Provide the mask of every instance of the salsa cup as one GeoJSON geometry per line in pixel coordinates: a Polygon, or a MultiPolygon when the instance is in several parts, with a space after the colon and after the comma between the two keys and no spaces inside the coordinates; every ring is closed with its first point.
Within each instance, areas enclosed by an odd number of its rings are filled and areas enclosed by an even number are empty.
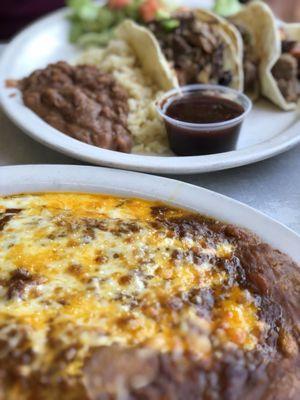
{"type": "MultiPolygon", "coordinates": [[[[235,149],[244,120],[250,112],[252,108],[252,102],[246,95],[233,89],[218,85],[210,85],[196,84],[177,88],[170,91],[165,94],[157,101],[156,106],[158,112],[164,120],[171,148],[175,154],[185,156],[203,155],[227,152],[235,149]],[[212,108],[222,101],[229,101],[235,103],[241,110],[240,115],[234,118],[216,122],[202,123],[187,122],[170,116],[168,114],[169,107],[176,101],[180,101],[186,97],[187,99],[200,98],[202,95],[206,100],[207,96],[212,97],[210,104],[212,108]]],[[[205,116],[198,115],[200,119],[205,116]]]]}

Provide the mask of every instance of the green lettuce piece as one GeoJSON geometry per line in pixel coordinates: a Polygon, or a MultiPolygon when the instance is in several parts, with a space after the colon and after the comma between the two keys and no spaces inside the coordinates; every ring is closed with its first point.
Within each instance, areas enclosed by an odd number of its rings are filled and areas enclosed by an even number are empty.
{"type": "Polygon", "coordinates": [[[97,19],[98,14],[100,6],[98,4],[91,0],[68,0],[67,2],[67,6],[69,6],[75,15],[79,17],[80,19],[85,20],[93,20],[97,19]]]}
{"type": "Polygon", "coordinates": [[[130,4],[128,4],[125,8],[126,17],[131,19],[137,21],[140,19],[139,10],[140,5],[142,4],[144,0],[132,0],[130,4]]]}
{"type": "MultiPolygon", "coordinates": [[[[95,45],[104,46],[113,35],[113,31],[124,19],[129,18],[135,21],[142,23],[139,9],[141,4],[146,0],[132,0],[128,5],[121,9],[110,9],[106,3],[101,5],[93,0],[66,0],[67,5],[70,9],[70,14],[68,18],[71,24],[69,38],[72,43],[77,43],[84,46],[95,45]]],[[[166,6],[158,12],[157,19],[161,21],[165,30],[171,31],[177,28],[179,22],[171,17],[171,11],[175,8],[174,0],[165,0],[161,2],[166,6]]]]}
{"type": "Polygon", "coordinates": [[[237,0],[216,0],[214,8],[214,11],[218,14],[222,16],[229,16],[238,12],[242,7],[241,3],[237,0]]]}
{"type": "Polygon", "coordinates": [[[114,29],[110,29],[100,33],[88,33],[82,34],[79,38],[77,42],[80,46],[85,47],[102,47],[106,46],[109,42],[115,35],[115,31],[114,29]]]}
{"type": "Polygon", "coordinates": [[[71,43],[76,43],[82,35],[84,32],[82,25],[83,24],[76,22],[78,21],[73,21],[71,25],[69,35],[69,39],[71,43]]]}
{"type": "Polygon", "coordinates": [[[81,9],[82,6],[86,5],[91,3],[91,0],[67,0],[66,3],[67,7],[71,8],[74,12],[76,12],[81,9]]]}
{"type": "Polygon", "coordinates": [[[162,21],[161,24],[166,31],[172,31],[179,27],[180,25],[180,24],[179,20],[175,19],[167,19],[162,21]]]}
{"type": "Polygon", "coordinates": [[[106,6],[102,6],[92,0],[67,0],[67,4],[69,7],[71,12],[69,16],[71,23],[69,38],[72,43],[78,43],[86,46],[90,43],[101,45],[107,42],[107,38],[111,37],[110,29],[116,25],[117,25],[119,16],[113,11],[106,6]]]}
{"type": "Polygon", "coordinates": [[[156,14],[156,20],[160,21],[167,20],[171,18],[171,13],[167,11],[163,10],[159,10],[156,14]]]}
{"type": "Polygon", "coordinates": [[[101,7],[98,12],[97,19],[97,27],[98,32],[100,32],[110,28],[111,27],[115,24],[115,16],[113,12],[107,8],[105,7],[101,7]]]}

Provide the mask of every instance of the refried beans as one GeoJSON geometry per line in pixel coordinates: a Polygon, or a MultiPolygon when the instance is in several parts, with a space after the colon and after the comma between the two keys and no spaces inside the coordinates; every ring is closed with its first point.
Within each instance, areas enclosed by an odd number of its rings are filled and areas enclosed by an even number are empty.
{"type": "Polygon", "coordinates": [[[70,136],[80,141],[106,149],[129,153],[132,148],[132,138],[127,126],[127,122],[129,110],[127,93],[116,81],[112,75],[102,72],[94,66],[84,65],[72,66],[65,62],[59,62],[49,65],[44,69],[36,70],[29,76],[21,80],[18,85],[22,93],[24,104],[53,127],[70,136]]]}

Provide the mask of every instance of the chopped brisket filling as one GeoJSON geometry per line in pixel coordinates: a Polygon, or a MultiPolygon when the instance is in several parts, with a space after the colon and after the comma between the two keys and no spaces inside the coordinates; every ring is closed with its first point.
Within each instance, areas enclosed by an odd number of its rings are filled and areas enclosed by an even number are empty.
{"type": "Polygon", "coordinates": [[[199,21],[192,12],[181,13],[175,16],[179,23],[178,27],[171,31],[165,29],[162,22],[158,21],[154,21],[149,24],[149,28],[157,38],[166,57],[170,62],[176,71],[181,85],[197,83],[214,83],[229,86],[232,81],[232,73],[224,67],[224,42],[212,23],[204,22],[199,21]]]}
{"type": "Polygon", "coordinates": [[[244,46],[243,60],[244,78],[245,92],[253,91],[257,86],[258,82],[257,78],[258,76],[258,69],[259,61],[255,53],[254,45],[251,34],[246,28],[238,24],[234,24],[239,31],[242,37],[244,46]]]}
{"type": "Polygon", "coordinates": [[[272,73],[284,98],[285,98],[287,102],[297,102],[299,98],[300,94],[300,43],[292,40],[284,39],[282,42],[282,54],[272,69],[272,73]]]}

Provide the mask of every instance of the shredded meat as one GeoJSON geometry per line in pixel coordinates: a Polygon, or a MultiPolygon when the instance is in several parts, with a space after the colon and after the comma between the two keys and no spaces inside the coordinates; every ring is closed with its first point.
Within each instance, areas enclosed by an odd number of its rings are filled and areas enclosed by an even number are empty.
{"type": "Polygon", "coordinates": [[[297,61],[291,54],[283,53],[273,68],[272,73],[278,84],[280,90],[284,97],[288,102],[292,102],[297,101],[299,93],[298,82],[298,76],[297,78],[298,70],[298,66],[297,61]]]}
{"type": "Polygon", "coordinates": [[[258,69],[256,64],[251,60],[245,58],[243,66],[244,66],[244,76],[245,82],[244,80],[245,87],[245,91],[253,89],[257,83],[257,77],[258,69]]]}
{"type": "Polygon", "coordinates": [[[160,21],[154,21],[149,24],[149,28],[157,38],[166,57],[172,64],[176,71],[181,84],[204,83],[218,83],[228,87],[232,80],[232,73],[224,68],[224,45],[219,35],[214,29],[214,24],[203,23],[197,19],[193,13],[189,12],[181,13],[175,16],[179,22],[179,27],[170,32],[165,29],[160,21]]]}
{"type": "Polygon", "coordinates": [[[294,40],[284,39],[282,42],[282,54],[277,62],[272,69],[272,73],[284,98],[285,98],[287,102],[297,102],[299,98],[300,94],[300,43],[294,40]]]}
{"type": "Polygon", "coordinates": [[[127,127],[127,119],[129,111],[127,94],[111,75],[99,71],[96,67],[86,65],[72,66],[63,61],[48,66],[44,69],[35,71],[28,77],[20,81],[19,86],[22,92],[24,104],[52,126],[75,139],[103,148],[124,152],[130,152],[132,147],[132,140],[127,127]]]}
{"type": "Polygon", "coordinates": [[[283,53],[290,53],[294,48],[297,43],[296,41],[292,40],[284,39],[281,44],[282,52],[283,53]]]}
{"type": "Polygon", "coordinates": [[[255,54],[255,51],[252,37],[250,33],[244,26],[237,24],[233,22],[236,27],[239,31],[242,37],[244,46],[243,60],[244,78],[245,91],[253,91],[257,87],[258,81],[258,69],[259,61],[255,54]]]}

